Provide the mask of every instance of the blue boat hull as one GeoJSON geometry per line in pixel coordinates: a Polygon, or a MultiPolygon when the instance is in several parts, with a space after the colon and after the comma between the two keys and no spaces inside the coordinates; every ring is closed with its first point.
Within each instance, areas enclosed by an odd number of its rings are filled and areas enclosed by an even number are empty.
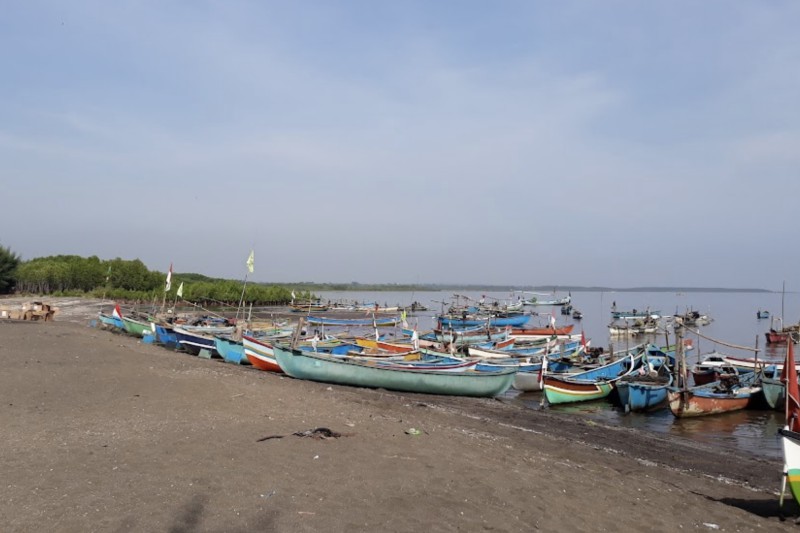
{"type": "Polygon", "coordinates": [[[459,319],[440,316],[439,320],[443,328],[458,327],[463,327],[486,326],[488,321],[489,327],[503,327],[507,326],[516,327],[522,326],[529,321],[531,315],[521,315],[509,317],[495,317],[484,319],[459,319]]]}
{"type": "Polygon", "coordinates": [[[155,329],[156,342],[170,349],[176,349],[179,345],[177,336],[171,328],[156,324],[155,329]]]}
{"type": "Polygon", "coordinates": [[[666,406],[668,388],[672,383],[672,379],[668,383],[658,384],[644,383],[632,381],[632,382],[621,381],[617,382],[617,391],[620,402],[626,412],[646,411],[654,409],[659,407],[666,406]]]}
{"type": "Polygon", "coordinates": [[[216,349],[215,339],[212,337],[208,337],[186,333],[176,330],[175,333],[180,347],[189,353],[195,355],[199,355],[202,350],[207,350],[212,356],[220,356],[216,349]]]}

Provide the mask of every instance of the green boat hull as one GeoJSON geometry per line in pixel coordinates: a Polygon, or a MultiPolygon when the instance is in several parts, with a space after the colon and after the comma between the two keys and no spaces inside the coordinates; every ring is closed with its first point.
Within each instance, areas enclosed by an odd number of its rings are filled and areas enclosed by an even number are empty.
{"type": "Polygon", "coordinates": [[[598,400],[608,397],[614,387],[613,383],[607,382],[596,382],[589,384],[581,384],[577,387],[572,384],[546,381],[543,387],[547,402],[552,405],[557,404],[571,403],[598,400]]]}
{"type": "Polygon", "coordinates": [[[516,368],[494,372],[465,371],[461,372],[427,371],[389,368],[354,362],[339,358],[291,349],[285,346],[273,345],[273,351],[279,365],[286,374],[294,378],[337,384],[430,394],[483,397],[493,397],[501,394],[510,388],[516,373],[516,368]]]}
{"type": "Polygon", "coordinates": [[[150,324],[142,322],[126,317],[121,317],[126,331],[130,334],[134,336],[142,337],[146,334],[153,333],[150,324]]]}

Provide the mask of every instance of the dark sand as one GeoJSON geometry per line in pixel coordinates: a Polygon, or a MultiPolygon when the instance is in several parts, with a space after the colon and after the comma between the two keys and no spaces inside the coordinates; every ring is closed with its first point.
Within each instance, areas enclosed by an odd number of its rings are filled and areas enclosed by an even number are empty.
{"type": "Polygon", "coordinates": [[[85,311],[62,312],[51,323],[0,323],[0,474],[0,531],[559,531],[796,531],[798,526],[777,517],[781,462],[725,452],[678,438],[603,426],[552,412],[528,410],[496,400],[427,396],[313,383],[169,351],[125,336],[89,327],[85,311]],[[291,434],[323,426],[344,435],[338,438],[318,439],[291,434]]]}

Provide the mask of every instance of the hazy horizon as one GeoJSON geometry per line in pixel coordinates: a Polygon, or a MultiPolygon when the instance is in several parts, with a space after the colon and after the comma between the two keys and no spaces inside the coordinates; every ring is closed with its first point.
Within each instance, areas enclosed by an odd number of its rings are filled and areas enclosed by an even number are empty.
{"type": "Polygon", "coordinates": [[[255,251],[254,281],[358,280],[362,283],[418,283],[515,285],[763,287],[800,286],[794,273],[800,250],[787,244],[800,191],[800,71],[799,2],[583,2],[363,2],[177,2],[77,0],[70,2],[8,2],[1,19],[0,156],[4,220],[0,243],[26,258],[63,254],[142,260],[150,269],[194,272],[230,279],[243,278],[250,249],[255,251]]]}

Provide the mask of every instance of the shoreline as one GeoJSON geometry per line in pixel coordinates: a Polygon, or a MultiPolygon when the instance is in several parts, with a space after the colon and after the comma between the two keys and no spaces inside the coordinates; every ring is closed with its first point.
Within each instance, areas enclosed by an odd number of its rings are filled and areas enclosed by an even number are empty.
{"type": "MultiPolygon", "coordinates": [[[[778,509],[781,464],[676,437],[604,425],[559,413],[532,410],[500,400],[423,395],[309,382],[167,350],[103,330],[86,327],[85,316],[75,310],[47,323],[0,322],[0,390],[5,391],[0,417],[9,437],[0,454],[7,496],[0,503],[0,520],[12,530],[127,531],[157,530],[196,531],[269,529],[279,531],[467,531],[484,530],[673,531],[681,527],[730,531],[795,530],[791,520],[780,522],[778,509]],[[337,438],[317,439],[292,435],[323,426],[342,435],[337,438]]],[[[797,513],[797,506],[789,499],[785,511],[797,513]]]]}

